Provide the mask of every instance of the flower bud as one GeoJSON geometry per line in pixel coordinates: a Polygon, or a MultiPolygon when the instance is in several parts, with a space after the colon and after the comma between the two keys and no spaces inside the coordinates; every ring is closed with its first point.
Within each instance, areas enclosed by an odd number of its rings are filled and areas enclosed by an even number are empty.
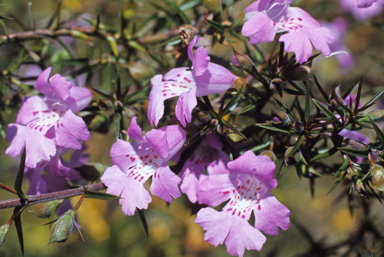
{"type": "Polygon", "coordinates": [[[211,114],[207,111],[199,111],[196,116],[197,120],[203,123],[205,123],[211,120],[212,118],[211,114]]]}
{"type": "Polygon", "coordinates": [[[9,229],[9,225],[7,224],[3,225],[0,228],[0,247],[2,246],[5,241],[7,233],[8,233],[9,229]]]}
{"type": "Polygon", "coordinates": [[[295,132],[298,133],[302,132],[304,130],[304,126],[302,122],[298,120],[296,120],[295,122],[294,120],[293,126],[292,126],[295,132]]]}
{"type": "Polygon", "coordinates": [[[284,73],[284,77],[290,78],[292,80],[304,80],[308,79],[309,74],[311,70],[311,68],[312,62],[309,63],[304,65],[302,65],[295,69],[286,73],[284,73]]]}
{"type": "Polygon", "coordinates": [[[375,164],[371,166],[370,171],[372,177],[371,184],[372,188],[376,189],[380,191],[384,191],[384,169],[381,165],[375,164]]]}
{"type": "Polygon", "coordinates": [[[289,116],[285,112],[281,111],[275,111],[271,110],[271,117],[273,121],[276,125],[278,124],[282,126],[284,126],[290,123],[291,122],[289,116]]]}
{"type": "Polygon", "coordinates": [[[274,162],[276,161],[276,157],[274,153],[275,152],[273,152],[269,150],[267,150],[263,151],[260,155],[263,155],[268,157],[274,162]]]}
{"type": "Polygon", "coordinates": [[[123,109],[122,113],[126,118],[131,119],[137,115],[135,114],[137,114],[135,109],[133,107],[129,106],[124,106],[123,109]]]}
{"type": "Polygon", "coordinates": [[[239,53],[234,49],[233,50],[234,54],[232,57],[232,64],[237,68],[242,69],[246,71],[248,70],[252,70],[255,66],[252,60],[247,56],[243,54],[239,53]]]}
{"type": "Polygon", "coordinates": [[[287,149],[284,156],[285,156],[285,161],[288,165],[292,165],[298,163],[301,159],[302,155],[300,150],[296,150],[298,151],[292,155],[288,158],[286,157],[290,155],[293,150],[294,147],[292,146],[287,149]]]}
{"type": "Polygon", "coordinates": [[[68,211],[58,218],[56,222],[54,224],[51,232],[49,244],[55,242],[64,242],[68,239],[71,234],[73,230],[73,225],[75,214],[76,212],[72,210],[68,210],[68,211]]]}
{"type": "Polygon", "coordinates": [[[270,85],[269,85],[271,90],[274,92],[280,92],[285,89],[286,85],[285,85],[284,81],[279,78],[273,78],[275,79],[271,80],[270,85]]]}
{"type": "Polygon", "coordinates": [[[43,203],[36,204],[33,208],[28,210],[28,212],[34,214],[40,218],[49,218],[53,216],[53,215],[56,211],[58,207],[63,201],[64,200],[53,200],[55,201],[51,201],[43,203]]]}

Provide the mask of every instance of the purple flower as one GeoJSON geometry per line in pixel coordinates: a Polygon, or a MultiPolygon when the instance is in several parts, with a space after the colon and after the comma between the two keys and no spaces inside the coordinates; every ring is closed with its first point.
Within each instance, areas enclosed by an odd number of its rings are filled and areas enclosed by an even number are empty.
{"type": "Polygon", "coordinates": [[[247,151],[237,159],[228,163],[228,168],[232,174],[210,175],[201,183],[197,194],[199,202],[207,204],[213,207],[218,205],[225,201],[229,200],[223,210],[219,212],[209,207],[201,209],[197,214],[195,222],[201,226],[207,231],[204,238],[207,241],[216,246],[225,242],[228,253],[232,255],[243,256],[245,248],[260,250],[267,239],[259,230],[271,235],[277,235],[279,232],[278,226],[284,230],[288,229],[290,223],[289,219],[290,211],[275,198],[269,191],[273,189],[277,186],[277,182],[274,177],[275,165],[267,156],[257,156],[251,151],[247,151]],[[248,221],[253,210],[255,217],[255,222],[254,227],[250,225],[248,221]]]}
{"type": "Polygon", "coordinates": [[[341,7],[344,11],[348,11],[351,12],[354,17],[358,20],[365,20],[370,18],[382,12],[384,5],[384,1],[366,0],[355,0],[357,1],[349,0],[339,0],[339,3],[341,7]]]}
{"type": "Polygon", "coordinates": [[[147,115],[151,124],[157,125],[164,112],[164,101],[175,96],[179,96],[176,108],[176,117],[185,128],[187,122],[191,122],[193,109],[197,103],[196,97],[220,93],[225,91],[230,87],[237,77],[225,68],[219,65],[209,62],[210,58],[206,49],[202,46],[197,49],[194,56],[192,51],[194,46],[199,39],[196,35],[188,46],[188,53],[193,65],[192,71],[187,67],[175,68],[170,70],[164,77],[160,74],[154,76],[151,80],[152,89],[149,98],[148,111],[147,115]]]}
{"type": "Polygon", "coordinates": [[[171,171],[167,163],[170,158],[182,147],[185,141],[185,133],[183,129],[176,125],[168,126],[158,129],[153,129],[146,133],[145,139],[141,135],[141,129],[136,122],[137,117],[133,117],[128,132],[129,137],[140,142],[128,142],[118,139],[112,146],[110,153],[114,165],[106,170],[100,180],[108,187],[107,193],[117,195],[122,197],[119,202],[122,206],[123,212],[128,215],[133,215],[136,208],[145,209],[151,201],[151,197],[143,185],[146,180],[152,176],[152,183],[150,189],[151,193],[159,197],[168,202],[172,202],[172,197],[176,198],[181,196],[178,186],[180,182],[180,178],[171,171]]]}
{"type": "MultiPolygon", "coordinates": [[[[347,24],[345,20],[342,18],[338,18],[331,22],[320,22],[322,26],[327,28],[331,30],[332,34],[335,36],[335,40],[333,43],[329,44],[329,46],[332,52],[339,52],[341,51],[350,53],[350,51],[347,47],[343,42],[347,28],[347,24]]],[[[350,69],[353,65],[354,63],[354,59],[352,55],[350,54],[346,54],[343,53],[335,55],[340,64],[341,69],[345,72],[350,69]]]]}
{"type": "Polygon", "coordinates": [[[186,160],[183,166],[181,171],[180,176],[182,180],[180,187],[181,191],[187,195],[191,203],[195,203],[197,199],[196,193],[199,187],[199,184],[208,176],[203,174],[207,166],[208,175],[221,174],[227,174],[231,173],[227,170],[226,165],[230,160],[227,154],[221,150],[222,146],[217,134],[212,133],[207,135],[203,142],[199,146],[188,160],[186,160]]]}
{"type": "Polygon", "coordinates": [[[378,1],[376,0],[356,0],[357,2],[358,9],[359,8],[365,8],[369,7],[374,3],[378,1]]]}
{"type": "Polygon", "coordinates": [[[40,160],[50,161],[50,156],[55,156],[57,150],[57,146],[75,149],[81,149],[82,145],[78,140],[89,140],[90,134],[83,120],[74,114],[87,106],[91,100],[91,92],[86,88],[75,87],[63,77],[57,73],[50,78],[49,77],[52,68],[48,68],[39,75],[35,85],[36,90],[45,95],[45,97],[39,96],[26,97],[23,102],[16,119],[16,124],[9,124],[7,131],[7,139],[11,144],[6,150],[6,154],[13,157],[20,154],[24,147],[26,148],[26,166],[34,169],[40,160]]]}
{"type": "Polygon", "coordinates": [[[281,35],[279,41],[285,43],[285,52],[295,52],[297,62],[302,63],[307,61],[312,54],[312,47],[311,43],[326,56],[331,54],[328,44],[332,43],[334,39],[329,29],[323,27],[307,13],[301,9],[296,7],[289,7],[293,0],[260,0],[253,3],[246,8],[245,13],[248,20],[244,25],[242,29],[242,34],[250,38],[250,43],[255,44],[263,42],[270,42],[274,40],[276,33],[289,32],[281,35]]]}

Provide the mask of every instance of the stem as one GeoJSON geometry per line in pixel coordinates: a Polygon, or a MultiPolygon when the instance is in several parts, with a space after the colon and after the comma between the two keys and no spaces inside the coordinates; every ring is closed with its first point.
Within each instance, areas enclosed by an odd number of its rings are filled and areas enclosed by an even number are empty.
{"type": "MultiPolygon", "coordinates": [[[[71,197],[82,195],[85,193],[84,187],[80,187],[78,188],[70,189],[56,192],[48,193],[40,195],[30,195],[28,196],[28,200],[23,203],[22,202],[20,198],[13,199],[2,201],[0,201],[0,210],[3,209],[17,207],[28,206],[36,204],[55,200],[68,198],[71,197]]],[[[98,191],[103,190],[107,188],[102,182],[99,183],[86,186],[89,190],[96,191],[98,191]]]]}

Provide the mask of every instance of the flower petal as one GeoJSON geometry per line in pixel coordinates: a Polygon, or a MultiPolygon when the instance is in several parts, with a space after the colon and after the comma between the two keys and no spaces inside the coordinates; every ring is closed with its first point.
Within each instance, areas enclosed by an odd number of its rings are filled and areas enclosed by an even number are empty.
{"type": "Polygon", "coordinates": [[[45,69],[38,77],[35,84],[35,89],[47,96],[52,96],[54,93],[52,89],[48,83],[49,76],[51,72],[52,68],[53,67],[48,67],[50,68],[45,69]]]}
{"type": "Polygon", "coordinates": [[[228,163],[228,168],[232,173],[237,174],[245,174],[254,176],[258,180],[265,186],[270,190],[274,189],[277,185],[277,181],[274,177],[274,174],[276,166],[273,161],[266,156],[257,156],[250,150],[245,152],[239,157],[235,160],[228,163]]]}
{"type": "Polygon", "coordinates": [[[72,83],[67,81],[64,77],[59,74],[55,74],[49,79],[49,83],[54,93],[63,101],[65,101],[70,95],[70,91],[72,87],[72,83]]]}
{"type": "Polygon", "coordinates": [[[70,95],[65,101],[65,102],[68,106],[68,108],[72,110],[73,113],[76,113],[88,106],[92,99],[92,93],[89,89],[81,87],[72,87],[70,90],[70,95]]]}
{"type": "Polygon", "coordinates": [[[17,115],[16,122],[16,123],[20,124],[25,125],[35,119],[40,117],[43,113],[43,111],[45,111],[49,110],[49,108],[47,104],[43,99],[41,96],[33,96],[31,97],[26,97],[23,99],[23,103],[17,115]]]}
{"type": "Polygon", "coordinates": [[[190,123],[192,119],[192,112],[194,108],[197,104],[196,95],[196,87],[194,87],[188,91],[181,94],[178,100],[175,111],[176,115],[177,118],[184,127],[186,126],[186,120],[189,124],[190,123]]]}
{"type": "Polygon", "coordinates": [[[257,207],[254,207],[255,221],[255,228],[264,232],[270,235],[277,236],[279,232],[278,226],[284,230],[287,230],[290,225],[290,219],[289,221],[290,212],[287,207],[280,203],[272,194],[268,193],[266,197],[261,198],[259,202],[257,207]]]}
{"type": "Polygon", "coordinates": [[[197,199],[200,204],[206,204],[213,207],[217,206],[223,202],[227,201],[229,199],[233,196],[233,190],[236,190],[237,183],[236,180],[236,175],[221,174],[219,175],[215,175],[209,176],[202,181],[197,192],[197,199]]]}
{"type": "Polygon", "coordinates": [[[90,139],[90,134],[85,123],[81,117],[77,116],[69,109],[57,122],[55,129],[56,133],[56,144],[63,147],[75,149],[81,149],[81,143],[77,140],[82,140],[86,141],[90,139]]]}
{"type": "Polygon", "coordinates": [[[152,147],[163,159],[167,157],[169,153],[169,147],[167,139],[167,136],[165,132],[160,130],[152,129],[151,131],[147,132],[145,137],[148,142],[152,147]]]}
{"type": "Polygon", "coordinates": [[[131,120],[130,126],[128,130],[128,136],[132,139],[140,142],[144,140],[141,133],[142,133],[142,131],[140,127],[138,126],[137,121],[137,117],[133,117],[131,120]]]}
{"type": "Polygon", "coordinates": [[[196,34],[193,39],[191,41],[188,47],[188,55],[191,61],[193,62],[195,61],[194,57],[195,58],[193,54],[193,50],[194,46],[196,43],[200,38],[200,36],[199,38],[196,34]]]}
{"type": "Polygon", "coordinates": [[[152,179],[152,183],[150,189],[150,190],[152,194],[157,196],[170,203],[172,202],[172,197],[177,198],[181,196],[180,190],[179,190],[178,186],[181,180],[177,175],[170,170],[169,166],[165,166],[166,164],[163,166],[158,168],[155,172],[152,179]]]}
{"type": "Polygon", "coordinates": [[[114,166],[107,168],[104,173],[100,180],[108,187],[106,193],[112,194],[123,197],[119,201],[120,205],[121,203],[123,212],[127,215],[133,215],[136,208],[143,209],[147,209],[148,205],[152,200],[148,192],[144,187],[143,184],[129,177],[122,171],[118,167],[114,165],[114,166]]]}
{"type": "Polygon", "coordinates": [[[210,59],[210,58],[206,49],[202,46],[198,48],[195,53],[195,57],[193,63],[193,73],[195,77],[203,75],[206,71],[207,70],[210,59]]]}
{"type": "Polygon", "coordinates": [[[250,37],[250,44],[258,44],[264,42],[270,42],[274,40],[275,35],[277,31],[277,27],[275,22],[264,12],[260,12],[255,15],[251,16],[249,20],[245,22],[242,28],[242,34],[247,37],[250,37]]]}

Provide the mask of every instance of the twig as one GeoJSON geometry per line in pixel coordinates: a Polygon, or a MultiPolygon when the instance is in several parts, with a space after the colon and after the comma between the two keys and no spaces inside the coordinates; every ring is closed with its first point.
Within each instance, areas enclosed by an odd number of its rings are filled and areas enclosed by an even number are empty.
{"type": "MultiPolygon", "coordinates": [[[[77,188],[66,190],[38,195],[28,195],[28,201],[25,201],[23,205],[22,201],[19,198],[1,201],[0,202],[0,210],[3,209],[17,207],[28,206],[36,204],[50,201],[54,200],[63,199],[67,198],[81,195],[85,193],[84,187],[81,187],[77,188]]],[[[98,191],[103,190],[107,188],[104,184],[100,182],[101,183],[94,184],[87,186],[86,187],[90,190],[94,191],[98,191]]]]}

